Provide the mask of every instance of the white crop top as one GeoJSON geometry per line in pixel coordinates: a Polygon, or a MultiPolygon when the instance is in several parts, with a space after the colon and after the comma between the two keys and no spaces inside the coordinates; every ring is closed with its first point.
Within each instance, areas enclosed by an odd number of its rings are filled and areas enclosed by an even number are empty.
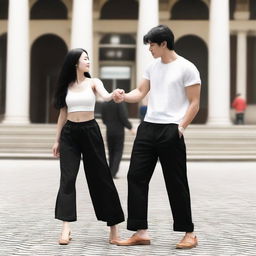
{"type": "Polygon", "coordinates": [[[68,113],[72,112],[85,111],[94,111],[95,104],[96,100],[96,97],[93,91],[91,83],[87,83],[83,85],[84,87],[85,88],[81,91],[76,92],[68,89],[67,92],[66,98],[67,110],[68,113]]]}

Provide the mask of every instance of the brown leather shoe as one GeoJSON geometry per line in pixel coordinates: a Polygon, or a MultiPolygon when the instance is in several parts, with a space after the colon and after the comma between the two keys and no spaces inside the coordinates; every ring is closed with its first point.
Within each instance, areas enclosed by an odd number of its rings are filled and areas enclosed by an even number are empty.
{"type": "Polygon", "coordinates": [[[59,245],[68,245],[71,240],[72,240],[71,233],[70,231],[69,234],[69,239],[68,240],[60,238],[59,241],[59,245]]]}
{"type": "Polygon", "coordinates": [[[118,240],[116,244],[120,246],[126,246],[143,245],[150,245],[150,239],[145,239],[140,237],[136,234],[133,235],[133,236],[126,240],[119,241],[118,240]]]}
{"type": "Polygon", "coordinates": [[[190,249],[196,247],[198,244],[198,240],[196,236],[195,237],[187,239],[185,240],[189,240],[188,241],[184,241],[185,239],[185,237],[177,244],[176,245],[176,249],[190,249]]]}

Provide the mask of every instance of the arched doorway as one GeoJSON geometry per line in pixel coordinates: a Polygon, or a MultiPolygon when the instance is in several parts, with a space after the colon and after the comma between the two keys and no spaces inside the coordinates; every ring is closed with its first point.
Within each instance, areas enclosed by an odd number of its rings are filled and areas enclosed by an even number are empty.
{"type": "Polygon", "coordinates": [[[256,1],[254,0],[250,0],[249,5],[250,14],[250,18],[251,20],[255,20],[256,18],[256,1]]]}
{"type": "Polygon", "coordinates": [[[256,67],[256,36],[252,35],[249,35],[247,38],[247,83],[247,103],[252,105],[256,104],[256,75],[255,71],[256,67]]]}
{"type": "Polygon", "coordinates": [[[229,15],[231,20],[234,20],[234,15],[236,7],[236,0],[230,0],[229,3],[229,15]]]}
{"type": "Polygon", "coordinates": [[[33,19],[67,19],[67,15],[68,11],[66,5],[60,0],[38,0],[32,7],[30,13],[30,18],[33,19]]]}
{"type": "Polygon", "coordinates": [[[6,66],[7,48],[7,35],[6,33],[0,36],[0,121],[2,120],[5,112],[5,106],[6,88],[6,66]]]}
{"type": "Polygon", "coordinates": [[[58,112],[54,108],[52,104],[52,100],[58,76],[61,66],[67,53],[67,47],[64,41],[59,37],[55,35],[51,34],[47,34],[38,38],[33,44],[31,51],[31,61],[30,84],[30,118],[32,123],[51,123],[56,122],[58,112]]]}
{"type": "Polygon", "coordinates": [[[200,109],[197,115],[193,121],[194,124],[202,124],[206,123],[207,118],[208,106],[208,51],[207,46],[204,41],[200,38],[196,36],[192,35],[189,35],[182,37],[175,42],[175,49],[178,54],[184,57],[194,63],[198,69],[200,73],[201,81],[202,81],[201,94],[200,109]]]}
{"type": "Polygon", "coordinates": [[[0,0],[0,8],[1,6],[0,11],[0,19],[7,20],[8,18],[8,2],[10,1],[6,0],[0,0]]]}
{"type": "Polygon", "coordinates": [[[187,1],[189,0],[178,0],[171,9],[171,19],[176,20],[208,20],[209,16],[209,12],[208,7],[203,1],[199,0],[193,0],[187,1]]]}
{"type": "Polygon", "coordinates": [[[138,2],[135,0],[108,0],[103,6],[101,10],[100,17],[100,19],[138,19],[138,2]]]}

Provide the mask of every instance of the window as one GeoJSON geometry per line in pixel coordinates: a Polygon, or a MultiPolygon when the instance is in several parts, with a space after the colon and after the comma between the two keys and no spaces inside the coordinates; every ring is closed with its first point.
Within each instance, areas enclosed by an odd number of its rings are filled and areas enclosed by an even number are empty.
{"type": "Polygon", "coordinates": [[[104,36],[100,42],[100,48],[99,50],[100,52],[99,57],[100,55],[100,60],[110,60],[131,61],[135,60],[135,41],[131,35],[123,34],[109,34],[105,36],[104,36]]]}

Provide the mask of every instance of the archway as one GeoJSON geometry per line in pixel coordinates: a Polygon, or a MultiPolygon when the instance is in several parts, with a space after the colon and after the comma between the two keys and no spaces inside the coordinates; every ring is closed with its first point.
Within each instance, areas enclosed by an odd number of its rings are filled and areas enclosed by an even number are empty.
{"type": "Polygon", "coordinates": [[[256,36],[252,35],[249,35],[247,38],[247,83],[247,100],[248,104],[256,104],[256,75],[255,71],[256,67],[256,36]]]}
{"type": "Polygon", "coordinates": [[[100,17],[102,19],[138,19],[138,2],[134,0],[108,0],[103,6],[101,10],[100,17]]]}
{"type": "Polygon", "coordinates": [[[1,121],[5,112],[5,104],[6,98],[5,100],[6,94],[6,67],[7,49],[7,35],[6,33],[0,36],[0,119],[1,121]]]}
{"type": "Polygon", "coordinates": [[[33,44],[31,51],[30,94],[30,118],[32,123],[51,123],[56,122],[58,112],[54,108],[52,104],[52,100],[58,76],[61,66],[67,53],[67,47],[64,41],[59,37],[55,35],[51,34],[47,34],[38,38],[33,44]]]}
{"type": "Polygon", "coordinates": [[[173,7],[171,9],[171,19],[176,20],[208,20],[209,18],[209,12],[208,7],[205,3],[200,0],[189,0],[191,1],[185,0],[179,0],[179,1],[175,3],[173,7]]]}
{"type": "Polygon", "coordinates": [[[38,0],[32,7],[31,9],[30,16],[31,19],[67,19],[67,13],[68,13],[66,5],[60,0],[38,0]]]}
{"type": "Polygon", "coordinates": [[[250,14],[250,19],[255,20],[256,18],[256,1],[254,0],[250,0],[249,4],[250,14]]]}
{"type": "Polygon", "coordinates": [[[200,38],[196,36],[192,35],[189,35],[182,37],[175,42],[175,49],[178,54],[184,57],[196,65],[200,73],[201,80],[202,84],[201,90],[201,94],[200,109],[197,115],[193,121],[193,123],[201,124],[205,123],[207,119],[208,105],[208,51],[207,46],[204,41],[200,38]]]}
{"type": "Polygon", "coordinates": [[[10,1],[6,0],[0,0],[0,8],[1,6],[0,11],[0,19],[7,20],[8,18],[8,2],[10,1]]]}

